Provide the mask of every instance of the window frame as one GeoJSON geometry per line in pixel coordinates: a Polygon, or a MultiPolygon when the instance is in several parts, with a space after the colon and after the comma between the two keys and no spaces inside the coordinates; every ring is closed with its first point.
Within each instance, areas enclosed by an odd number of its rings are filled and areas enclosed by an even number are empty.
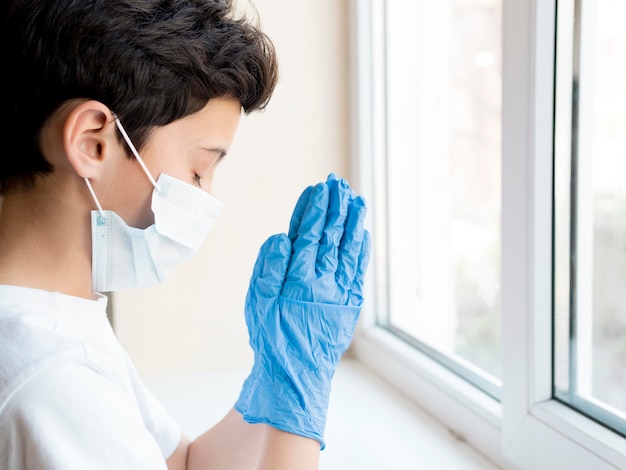
{"type": "Polygon", "coordinates": [[[459,439],[467,442],[502,468],[512,463],[523,468],[626,468],[626,439],[552,398],[552,205],[544,203],[552,199],[556,0],[503,0],[502,230],[502,334],[503,386],[501,403],[495,400],[427,356],[399,339],[377,323],[377,312],[384,312],[388,304],[384,291],[388,281],[385,264],[384,195],[385,120],[379,92],[383,78],[377,63],[381,56],[380,45],[373,39],[380,33],[374,20],[382,14],[382,0],[350,0],[352,158],[354,179],[370,204],[369,228],[372,232],[375,250],[366,287],[367,299],[351,350],[356,359],[441,421],[459,439]]]}

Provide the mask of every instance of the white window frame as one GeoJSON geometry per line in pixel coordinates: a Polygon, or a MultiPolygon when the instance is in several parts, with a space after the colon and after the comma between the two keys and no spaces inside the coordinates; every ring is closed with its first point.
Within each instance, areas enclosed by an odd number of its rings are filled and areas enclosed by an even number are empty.
{"type": "Polygon", "coordinates": [[[384,117],[379,96],[375,92],[382,79],[376,61],[381,55],[373,38],[377,33],[372,20],[381,14],[380,0],[350,0],[352,77],[352,145],[355,179],[371,206],[370,229],[373,233],[375,252],[367,282],[367,300],[351,352],[362,363],[436,417],[458,437],[473,446],[501,467],[566,469],[579,468],[605,469],[626,467],[626,439],[552,398],[552,206],[544,202],[552,200],[554,44],[556,0],[504,0],[502,24],[503,35],[502,210],[502,334],[503,386],[501,402],[495,400],[393,335],[376,323],[377,312],[385,312],[387,302],[377,285],[386,286],[384,215],[384,117]]]}

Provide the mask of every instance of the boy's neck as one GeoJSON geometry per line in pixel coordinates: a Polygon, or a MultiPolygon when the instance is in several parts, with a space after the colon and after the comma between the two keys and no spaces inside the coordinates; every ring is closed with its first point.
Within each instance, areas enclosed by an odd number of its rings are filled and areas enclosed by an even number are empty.
{"type": "Polygon", "coordinates": [[[70,295],[92,299],[91,278],[91,232],[89,212],[83,213],[70,205],[64,204],[62,197],[39,188],[28,191],[4,196],[0,206],[0,284],[14,285],[64,293],[70,295]]]}

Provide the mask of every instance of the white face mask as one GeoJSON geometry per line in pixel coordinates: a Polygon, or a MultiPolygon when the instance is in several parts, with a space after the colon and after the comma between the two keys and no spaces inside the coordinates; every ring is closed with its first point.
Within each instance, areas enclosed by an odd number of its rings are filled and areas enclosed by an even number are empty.
{"type": "Polygon", "coordinates": [[[161,174],[156,182],[154,180],[118,119],[116,123],[125,140],[154,187],[151,206],[156,223],[144,229],[129,227],[118,214],[112,211],[103,210],[88,179],[84,178],[98,209],[91,212],[92,228],[92,287],[94,291],[105,292],[131,288],[155,286],[162,282],[174,268],[197,252],[214,224],[223,206],[219,201],[201,189],[165,174],[161,174]]]}

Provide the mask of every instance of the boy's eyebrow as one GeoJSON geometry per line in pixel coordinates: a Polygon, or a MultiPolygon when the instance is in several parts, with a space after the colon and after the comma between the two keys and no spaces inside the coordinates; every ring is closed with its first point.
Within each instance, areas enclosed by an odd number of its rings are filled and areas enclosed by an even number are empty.
{"type": "Polygon", "coordinates": [[[203,149],[209,152],[219,154],[219,158],[221,158],[225,157],[227,153],[226,149],[225,149],[221,147],[213,147],[209,148],[205,148],[203,149]]]}

